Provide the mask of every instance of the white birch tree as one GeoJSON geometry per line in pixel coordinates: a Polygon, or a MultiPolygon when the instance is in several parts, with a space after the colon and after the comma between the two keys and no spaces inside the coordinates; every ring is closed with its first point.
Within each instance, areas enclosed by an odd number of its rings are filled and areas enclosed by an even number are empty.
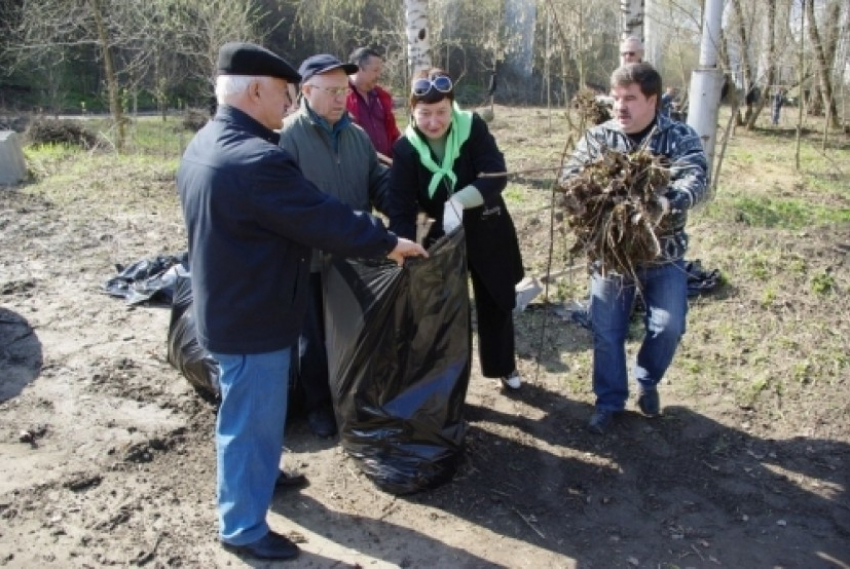
{"type": "Polygon", "coordinates": [[[408,60],[409,70],[412,75],[422,70],[426,70],[432,67],[430,51],[430,38],[428,24],[428,0],[405,0],[406,32],[407,38],[408,60]]]}

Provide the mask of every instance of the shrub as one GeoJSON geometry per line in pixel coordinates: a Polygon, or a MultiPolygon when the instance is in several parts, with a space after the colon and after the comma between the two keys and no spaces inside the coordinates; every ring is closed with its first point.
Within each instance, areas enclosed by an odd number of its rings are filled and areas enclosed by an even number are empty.
{"type": "Polygon", "coordinates": [[[27,142],[32,145],[55,144],[66,144],[80,146],[85,149],[89,149],[98,145],[98,135],[86,128],[81,122],[73,120],[63,120],[44,118],[36,118],[31,123],[26,133],[27,142]]]}
{"type": "Polygon", "coordinates": [[[185,130],[189,130],[196,132],[202,128],[209,120],[209,114],[204,110],[196,108],[188,108],[184,114],[183,118],[182,125],[185,130]]]}

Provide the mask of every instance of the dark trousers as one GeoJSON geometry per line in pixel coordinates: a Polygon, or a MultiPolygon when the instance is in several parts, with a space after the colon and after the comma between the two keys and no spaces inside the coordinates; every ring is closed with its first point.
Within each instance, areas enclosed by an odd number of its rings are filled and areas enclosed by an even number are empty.
{"type": "Polygon", "coordinates": [[[325,342],[324,313],[323,291],[321,273],[314,272],[310,274],[308,305],[298,343],[298,358],[296,376],[304,395],[304,408],[309,413],[322,407],[331,405],[331,395],[329,381],[328,361],[325,342]]]}
{"type": "Polygon", "coordinates": [[[505,310],[499,306],[478,274],[470,266],[470,274],[472,282],[477,317],[479,344],[479,354],[482,372],[485,377],[495,378],[507,376],[516,369],[514,327],[512,310],[505,310]]]}

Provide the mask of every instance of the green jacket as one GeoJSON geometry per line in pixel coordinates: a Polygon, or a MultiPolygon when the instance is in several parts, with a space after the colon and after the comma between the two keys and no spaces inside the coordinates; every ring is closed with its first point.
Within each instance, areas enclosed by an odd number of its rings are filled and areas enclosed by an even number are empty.
{"type": "MultiPolygon", "coordinates": [[[[355,210],[371,213],[374,208],[382,212],[386,210],[385,205],[389,181],[389,169],[378,162],[376,152],[366,132],[351,121],[347,115],[332,128],[322,119],[313,113],[304,100],[298,112],[286,119],[280,134],[280,146],[291,153],[306,178],[324,192],[335,197],[355,210]]],[[[318,255],[314,254],[311,271],[319,271],[318,255]]]]}

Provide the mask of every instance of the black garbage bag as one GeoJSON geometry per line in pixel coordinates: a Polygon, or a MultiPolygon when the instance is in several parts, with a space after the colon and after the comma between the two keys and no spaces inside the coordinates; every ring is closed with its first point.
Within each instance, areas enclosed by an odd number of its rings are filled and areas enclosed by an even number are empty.
{"type": "Polygon", "coordinates": [[[167,358],[169,363],[184,375],[189,382],[200,392],[216,398],[220,396],[219,368],[215,359],[197,341],[195,321],[192,312],[191,275],[184,271],[178,271],[174,287],[174,293],[167,345],[167,358]]]}
{"type": "Polygon", "coordinates": [[[184,252],[178,255],[160,255],[153,258],[143,259],[125,267],[117,265],[118,275],[106,281],[103,286],[104,291],[113,296],[125,298],[130,305],[134,305],[149,301],[171,304],[174,291],[174,284],[176,280],[178,266],[186,269],[188,254],[184,252]]]}
{"type": "Polygon", "coordinates": [[[439,241],[429,250],[430,258],[409,260],[403,269],[390,262],[331,259],[324,270],[326,336],[331,387],[343,448],[354,457],[365,474],[380,488],[393,494],[404,494],[435,487],[452,479],[463,456],[466,427],[463,414],[470,373],[470,331],[465,242],[462,230],[439,241]]]}

